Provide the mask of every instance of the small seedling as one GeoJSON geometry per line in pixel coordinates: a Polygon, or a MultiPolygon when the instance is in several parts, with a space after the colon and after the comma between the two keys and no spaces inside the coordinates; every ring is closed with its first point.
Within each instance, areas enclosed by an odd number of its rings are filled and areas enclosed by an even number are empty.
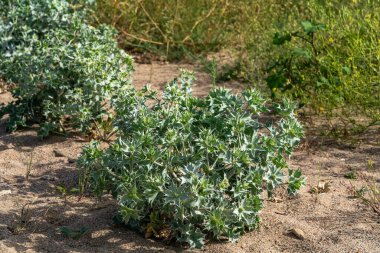
{"type": "Polygon", "coordinates": [[[368,192],[368,188],[364,186],[359,189],[355,191],[355,197],[358,198],[363,198],[366,192],[368,192]]]}
{"type": "Polygon", "coordinates": [[[80,192],[81,191],[77,188],[71,188],[70,190],[66,188],[67,187],[60,185],[62,186],[57,186],[56,189],[57,191],[61,196],[64,200],[65,202],[67,201],[67,197],[71,194],[76,194],[80,192]]]}
{"type": "Polygon", "coordinates": [[[28,181],[29,179],[30,174],[31,174],[33,159],[33,152],[31,152],[29,156],[29,158],[26,169],[25,179],[28,181]]]}
{"type": "Polygon", "coordinates": [[[367,191],[368,196],[367,198],[363,198],[365,202],[366,203],[377,213],[380,215],[380,186],[375,184],[373,185],[368,186],[367,191]]]}
{"type": "Polygon", "coordinates": [[[211,61],[206,61],[205,65],[205,69],[210,75],[212,82],[212,87],[215,88],[216,86],[218,76],[217,71],[217,63],[214,57],[211,61]]]}
{"type": "Polygon", "coordinates": [[[351,171],[347,172],[344,176],[345,178],[350,179],[357,179],[357,173],[354,171],[351,171]]]}
{"type": "Polygon", "coordinates": [[[59,232],[65,236],[75,240],[79,240],[81,238],[85,235],[89,233],[89,229],[85,227],[81,227],[80,229],[72,229],[68,227],[64,226],[61,227],[57,229],[58,231],[59,232]]]}
{"type": "Polygon", "coordinates": [[[31,222],[32,214],[29,207],[29,204],[25,204],[22,208],[20,214],[15,222],[11,224],[8,228],[13,234],[19,234],[23,231],[27,229],[31,222]]]}
{"type": "Polygon", "coordinates": [[[57,186],[56,189],[60,194],[62,197],[66,197],[67,195],[67,188],[63,186],[57,186]]]}
{"type": "Polygon", "coordinates": [[[372,161],[374,160],[369,159],[367,162],[367,167],[369,170],[373,169],[374,162],[372,161]]]}
{"type": "Polygon", "coordinates": [[[211,62],[211,67],[210,72],[212,79],[212,84],[214,88],[216,87],[217,77],[217,64],[215,58],[213,58],[211,62]]]}

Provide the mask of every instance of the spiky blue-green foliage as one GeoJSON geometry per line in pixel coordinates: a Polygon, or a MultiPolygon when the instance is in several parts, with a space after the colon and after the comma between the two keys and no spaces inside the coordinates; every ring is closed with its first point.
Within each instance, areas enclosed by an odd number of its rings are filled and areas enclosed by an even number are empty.
{"type": "MultiPolygon", "coordinates": [[[[120,204],[120,213],[125,223],[142,231],[158,234],[161,229],[169,229],[172,235],[180,242],[185,242],[191,247],[202,248],[206,236],[217,238],[226,235],[232,242],[247,230],[257,227],[259,219],[258,215],[263,206],[263,190],[270,192],[284,181],[284,169],[288,167],[284,157],[291,154],[303,135],[303,131],[293,112],[294,106],[289,102],[270,108],[256,90],[247,90],[236,96],[226,89],[214,89],[204,99],[191,96],[191,84],[193,80],[191,73],[184,72],[180,77],[167,85],[161,99],[157,98],[156,93],[146,88],[141,91],[129,90],[117,101],[115,122],[119,131],[119,138],[103,151],[96,141],[85,148],[78,163],[82,173],[82,180],[90,185],[91,189],[99,195],[109,190],[120,204]],[[272,123],[259,123],[259,114],[270,110],[277,111],[280,117],[272,123]]],[[[293,186],[292,193],[299,188],[293,186]]]]}
{"type": "Polygon", "coordinates": [[[129,86],[129,75],[132,69],[132,58],[119,49],[116,42],[114,29],[104,26],[95,28],[86,23],[86,12],[83,5],[74,5],[74,1],[58,0],[0,0],[0,77],[6,81],[16,83],[16,88],[12,90],[15,101],[7,106],[0,108],[0,115],[9,114],[10,118],[7,126],[10,131],[16,130],[20,126],[25,126],[35,123],[40,123],[40,135],[45,136],[52,131],[61,131],[68,127],[74,127],[84,131],[90,130],[94,122],[100,123],[106,116],[110,116],[108,103],[121,89],[129,86]]]}

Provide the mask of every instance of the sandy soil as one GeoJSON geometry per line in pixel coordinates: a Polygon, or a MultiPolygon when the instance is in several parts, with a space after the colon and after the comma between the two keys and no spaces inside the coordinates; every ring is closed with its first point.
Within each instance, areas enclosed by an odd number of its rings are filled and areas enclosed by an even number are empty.
{"type": "MultiPolygon", "coordinates": [[[[53,136],[43,141],[38,140],[34,129],[9,134],[5,133],[4,118],[0,123],[0,253],[18,252],[178,252],[183,250],[143,237],[122,227],[113,225],[112,218],[118,209],[112,199],[105,198],[100,201],[87,197],[80,199],[74,195],[64,196],[57,190],[57,186],[64,186],[67,190],[76,186],[77,178],[74,162],[86,141],[74,136],[68,138],[53,136]],[[89,232],[78,240],[69,239],[56,230],[64,225],[73,229],[87,228],[89,232]]],[[[307,177],[307,184],[296,198],[287,198],[284,188],[277,191],[275,201],[266,200],[261,216],[262,220],[260,229],[246,234],[235,244],[220,242],[208,243],[205,252],[369,252],[380,252],[380,214],[360,198],[354,198],[355,192],[363,187],[380,185],[380,155],[379,132],[374,132],[369,137],[369,141],[354,146],[342,145],[317,137],[308,139],[292,157],[290,163],[301,168],[307,177]],[[354,180],[343,177],[350,171],[356,171],[358,178],[354,180]],[[304,236],[303,240],[291,233],[292,229],[301,230],[304,236]],[[319,193],[310,193],[311,189],[317,190],[319,184],[319,193]]],[[[163,84],[177,74],[180,67],[193,69],[192,65],[177,65],[153,63],[137,65],[134,77],[136,85],[140,87],[146,83],[154,83],[154,89],[162,89],[163,84]]],[[[210,88],[208,75],[200,73],[194,93],[201,96],[210,88]]],[[[11,98],[9,93],[2,93],[0,97],[0,102],[9,102],[11,98]]],[[[227,87],[239,89],[239,85],[229,83],[227,87]]],[[[368,192],[364,197],[369,198],[368,192]]]]}

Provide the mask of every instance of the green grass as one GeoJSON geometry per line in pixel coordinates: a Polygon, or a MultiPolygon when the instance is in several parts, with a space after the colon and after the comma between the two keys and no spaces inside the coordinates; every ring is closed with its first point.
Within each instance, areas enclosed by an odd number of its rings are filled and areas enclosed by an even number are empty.
{"type": "Polygon", "coordinates": [[[370,126],[379,125],[380,117],[380,77],[379,73],[380,55],[380,2],[371,0],[333,0],[329,1],[319,0],[304,1],[260,0],[255,1],[241,0],[234,1],[198,0],[193,1],[179,0],[144,0],[140,1],[124,0],[107,1],[96,0],[95,14],[97,22],[111,24],[119,30],[121,45],[126,49],[142,52],[150,52],[173,61],[186,58],[205,64],[211,75],[216,74],[209,67],[214,64],[203,60],[205,56],[221,50],[231,52],[232,57],[229,65],[221,66],[217,61],[218,67],[217,77],[213,76],[213,81],[227,81],[231,79],[238,79],[260,88],[266,86],[266,79],[270,73],[268,67],[287,56],[292,57],[291,52],[300,48],[314,53],[312,57],[316,65],[312,68],[304,61],[289,65],[288,71],[297,75],[299,80],[286,76],[282,82],[295,82],[294,89],[289,89],[285,92],[277,92],[277,97],[290,96],[301,104],[305,104],[307,109],[304,113],[310,112],[326,117],[331,127],[338,136],[363,132],[370,126]],[[274,34],[293,33],[300,30],[301,23],[305,21],[316,24],[322,24],[326,28],[313,34],[313,44],[309,45],[301,38],[294,36],[291,41],[280,46],[273,43],[274,34]]]}

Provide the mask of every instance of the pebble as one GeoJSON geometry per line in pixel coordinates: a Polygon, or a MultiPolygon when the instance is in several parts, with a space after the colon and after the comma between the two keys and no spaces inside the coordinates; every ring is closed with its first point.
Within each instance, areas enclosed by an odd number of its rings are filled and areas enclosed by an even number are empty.
{"type": "Polygon", "coordinates": [[[8,195],[12,193],[11,190],[4,190],[0,191],[0,196],[8,195]]]}
{"type": "Polygon", "coordinates": [[[39,179],[43,180],[52,181],[57,181],[58,180],[57,177],[56,177],[49,175],[44,175],[39,178],[39,179]]]}
{"type": "Polygon", "coordinates": [[[53,152],[56,158],[57,157],[65,157],[65,155],[59,151],[57,150],[53,150],[53,152]]]}
{"type": "Polygon", "coordinates": [[[289,232],[294,235],[297,239],[303,240],[305,239],[305,235],[303,231],[300,229],[296,228],[292,228],[289,232]]]}
{"type": "MultiPolygon", "coordinates": [[[[10,232],[9,229],[5,228],[6,229],[0,228],[0,241],[10,237],[11,236],[12,236],[11,230],[10,232]]],[[[0,248],[1,250],[1,246],[0,248]]]]}
{"type": "Polygon", "coordinates": [[[14,145],[10,143],[11,144],[7,144],[6,147],[8,149],[13,149],[16,147],[14,145]]]}

